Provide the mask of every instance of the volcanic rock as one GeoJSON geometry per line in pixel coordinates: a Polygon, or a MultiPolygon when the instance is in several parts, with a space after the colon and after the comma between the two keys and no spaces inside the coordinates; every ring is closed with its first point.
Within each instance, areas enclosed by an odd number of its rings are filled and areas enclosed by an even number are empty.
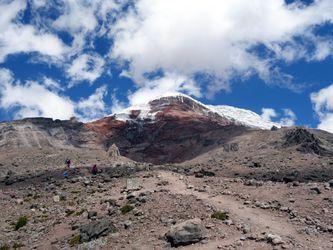
{"type": "Polygon", "coordinates": [[[116,229],[114,225],[107,219],[102,219],[100,220],[91,222],[88,224],[84,225],[80,227],[80,232],[81,240],[84,242],[99,238],[99,237],[108,235],[108,234],[116,231],[116,229]]]}
{"type": "Polygon", "coordinates": [[[175,225],[171,227],[171,228],[165,235],[166,238],[168,242],[170,242],[172,246],[178,246],[187,245],[201,241],[204,237],[203,232],[203,228],[202,223],[200,219],[196,218],[197,219],[188,220],[184,222],[175,225]]]}
{"type": "Polygon", "coordinates": [[[312,153],[323,156],[328,156],[333,155],[333,153],[321,146],[322,142],[313,134],[306,129],[301,127],[297,127],[293,129],[288,131],[287,132],[285,136],[285,141],[283,145],[283,146],[287,147],[296,146],[298,151],[304,153],[312,153]]]}

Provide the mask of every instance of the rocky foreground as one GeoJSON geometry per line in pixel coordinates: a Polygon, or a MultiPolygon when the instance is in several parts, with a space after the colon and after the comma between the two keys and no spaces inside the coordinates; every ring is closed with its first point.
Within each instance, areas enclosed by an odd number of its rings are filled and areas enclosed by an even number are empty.
{"type": "Polygon", "coordinates": [[[2,209],[0,219],[0,235],[1,249],[19,248],[24,249],[168,249],[174,247],[185,249],[333,249],[333,181],[307,183],[295,181],[287,183],[257,180],[238,177],[229,178],[221,176],[216,171],[207,171],[185,170],[182,166],[142,164],[116,166],[100,169],[101,173],[95,176],[91,175],[87,169],[72,170],[68,179],[64,179],[61,170],[41,174],[5,185],[5,180],[1,183],[0,205],[2,209]]]}

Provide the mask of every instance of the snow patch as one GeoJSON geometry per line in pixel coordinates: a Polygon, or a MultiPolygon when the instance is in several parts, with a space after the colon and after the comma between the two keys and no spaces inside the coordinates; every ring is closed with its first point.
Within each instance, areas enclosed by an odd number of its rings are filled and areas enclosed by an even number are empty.
{"type": "Polygon", "coordinates": [[[279,124],[264,120],[261,116],[254,112],[249,110],[237,108],[235,107],[223,105],[217,105],[215,106],[211,105],[207,105],[210,109],[211,111],[216,113],[230,120],[232,120],[242,125],[267,130],[271,129],[273,126],[280,127],[282,126],[279,124]]]}

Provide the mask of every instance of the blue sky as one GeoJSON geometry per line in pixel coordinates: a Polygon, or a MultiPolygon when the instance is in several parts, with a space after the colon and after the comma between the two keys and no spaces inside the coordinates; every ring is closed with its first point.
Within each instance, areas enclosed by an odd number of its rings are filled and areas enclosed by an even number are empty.
{"type": "Polygon", "coordinates": [[[296,124],[333,131],[333,25],[333,2],[329,0],[306,1],[262,0],[204,0],[200,1],[186,0],[103,0],[90,1],[80,0],[48,1],[42,0],[18,1],[0,0],[0,10],[3,14],[0,18],[0,121],[19,119],[24,117],[39,116],[66,119],[74,115],[84,121],[94,120],[120,110],[130,105],[138,105],[167,92],[184,92],[207,104],[230,105],[255,111],[265,119],[288,125],[296,124]]]}

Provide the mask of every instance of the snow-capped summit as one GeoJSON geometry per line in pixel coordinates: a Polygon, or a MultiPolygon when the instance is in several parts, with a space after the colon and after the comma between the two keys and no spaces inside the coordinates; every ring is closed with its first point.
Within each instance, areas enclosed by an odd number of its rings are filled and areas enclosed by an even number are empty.
{"type": "Polygon", "coordinates": [[[118,120],[124,121],[129,120],[138,120],[136,119],[155,121],[158,116],[166,111],[170,113],[174,109],[180,111],[192,111],[195,113],[203,115],[214,114],[226,119],[233,123],[249,127],[263,129],[270,129],[274,126],[279,127],[282,125],[265,120],[259,115],[252,111],[225,105],[206,105],[185,94],[179,93],[168,93],[154,98],[142,104],[129,107],[112,115],[118,120]]]}

